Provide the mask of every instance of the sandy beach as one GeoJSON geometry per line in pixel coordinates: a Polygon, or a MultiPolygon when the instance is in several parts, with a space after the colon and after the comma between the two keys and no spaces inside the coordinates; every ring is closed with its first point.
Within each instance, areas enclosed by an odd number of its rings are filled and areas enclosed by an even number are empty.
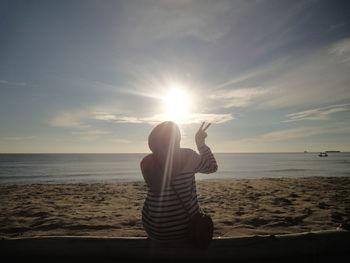
{"type": "MultiPolygon", "coordinates": [[[[260,234],[276,234],[335,229],[342,223],[350,224],[350,177],[332,177],[324,178],[315,177],[311,178],[303,178],[223,180],[197,181],[197,188],[201,207],[213,217],[215,228],[214,237],[230,237],[260,234]]],[[[141,211],[146,192],[146,185],[142,182],[129,182],[131,183],[87,184],[62,184],[0,185],[0,236],[5,237],[64,235],[89,236],[139,237],[146,236],[141,223],[141,211]]]]}

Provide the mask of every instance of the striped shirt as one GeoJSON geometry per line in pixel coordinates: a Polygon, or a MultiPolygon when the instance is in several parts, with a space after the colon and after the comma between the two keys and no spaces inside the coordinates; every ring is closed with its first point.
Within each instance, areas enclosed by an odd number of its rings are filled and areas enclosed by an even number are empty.
{"type": "Polygon", "coordinates": [[[142,222],[145,230],[149,238],[153,240],[159,241],[182,240],[186,239],[186,236],[190,219],[187,212],[173,189],[174,188],[183,201],[185,206],[190,213],[191,217],[199,211],[199,206],[197,198],[195,178],[194,174],[198,172],[203,173],[214,173],[217,169],[217,163],[209,147],[205,145],[198,149],[200,155],[190,149],[181,148],[181,154],[184,154],[186,161],[185,165],[172,181],[171,186],[167,186],[163,191],[156,193],[149,186],[142,212],[142,222]]]}

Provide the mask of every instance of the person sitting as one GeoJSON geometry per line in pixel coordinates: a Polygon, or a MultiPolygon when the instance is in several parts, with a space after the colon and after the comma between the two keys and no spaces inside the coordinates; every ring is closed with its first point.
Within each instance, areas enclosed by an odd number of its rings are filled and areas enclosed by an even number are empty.
{"type": "Polygon", "coordinates": [[[206,131],[210,125],[210,123],[204,127],[204,121],[195,135],[195,140],[199,153],[191,149],[180,147],[181,136],[179,128],[174,122],[167,121],[159,124],[152,130],[148,138],[148,144],[152,153],[144,157],[140,164],[143,177],[147,185],[148,191],[144,203],[142,211],[142,222],[149,239],[156,241],[163,241],[186,240],[190,220],[200,209],[197,197],[195,177],[195,173],[205,173],[207,174],[216,172],[218,168],[216,161],[210,149],[205,143],[205,139],[207,135],[206,131]]]}

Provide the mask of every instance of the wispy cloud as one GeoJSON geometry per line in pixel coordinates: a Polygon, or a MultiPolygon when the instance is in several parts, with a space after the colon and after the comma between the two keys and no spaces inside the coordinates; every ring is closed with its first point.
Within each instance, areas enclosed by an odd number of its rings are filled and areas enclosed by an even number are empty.
{"type": "Polygon", "coordinates": [[[95,129],[97,130],[85,130],[73,131],[72,134],[78,136],[79,139],[87,141],[94,141],[102,137],[100,136],[103,135],[110,134],[111,132],[103,130],[95,129]]]}
{"type": "MultiPolygon", "coordinates": [[[[195,36],[205,41],[215,41],[225,35],[230,29],[229,25],[220,23],[217,18],[226,14],[231,5],[229,1],[220,1],[214,3],[210,1],[203,1],[199,4],[195,1],[180,1],[151,1],[153,4],[140,2],[136,3],[130,2],[124,6],[123,15],[125,28],[127,28],[127,32],[120,32],[125,34],[123,39],[127,39],[129,43],[142,44],[148,43],[156,40],[167,39],[171,39],[189,36],[195,36]]],[[[248,6],[243,2],[240,7],[248,6]]]]}
{"type": "Polygon", "coordinates": [[[98,139],[99,138],[101,137],[99,136],[85,135],[87,136],[79,136],[79,139],[86,141],[94,141],[98,139]]]}
{"type": "Polygon", "coordinates": [[[81,112],[62,112],[57,115],[51,120],[49,122],[51,126],[56,127],[73,128],[84,129],[89,128],[89,125],[85,124],[82,120],[82,119],[85,115],[85,113],[81,112]]]}
{"type": "Polygon", "coordinates": [[[276,131],[268,133],[265,134],[255,139],[261,140],[265,142],[278,141],[286,141],[292,139],[311,136],[320,133],[319,128],[320,127],[302,127],[298,128],[295,128],[283,130],[276,131]]]}
{"type": "Polygon", "coordinates": [[[13,81],[3,80],[4,79],[0,80],[0,85],[2,84],[6,85],[17,86],[27,86],[27,83],[25,82],[21,82],[13,81]]]}
{"type": "Polygon", "coordinates": [[[109,131],[101,130],[87,130],[85,131],[73,131],[72,134],[77,135],[103,135],[111,133],[109,131]]]}
{"type": "Polygon", "coordinates": [[[121,144],[119,143],[123,144],[127,144],[132,142],[130,140],[119,138],[115,138],[117,139],[112,139],[111,142],[121,144]]]}
{"type": "Polygon", "coordinates": [[[346,38],[332,45],[330,49],[330,52],[335,54],[341,58],[344,62],[350,63],[350,38],[346,38]]]}
{"type": "Polygon", "coordinates": [[[302,127],[280,130],[279,130],[263,134],[262,135],[238,140],[231,142],[244,144],[245,143],[259,143],[263,142],[264,143],[278,141],[288,141],[294,139],[312,136],[322,134],[331,134],[350,133],[350,126],[342,125],[340,126],[322,126],[324,127],[314,126],[302,127]]]}
{"type": "Polygon", "coordinates": [[[224,82],[217,86],[216,95],[211,96],[221,99],[223,107],[234,106],[250,106],[254,108],[274,109],[308,105],[311,106],[333,104],[341,102],[350,98],[350,90],[348,87],[350,79],[350,63],[344,63],[344,61],[350,61],[350,39],[345,39],[329,45],[318,48],[309,53],[297,53],[292,56],[288,54],[275,60],[251,70],[251,71],[224,82]],[[251,87],[260,87],[256,89],[251,87]]]}
{"type": "Polygon", "coordinates": [[[226,108],[237,107],[246,107],[252,104],[257,99],[261,99],[262,97],[263,96],[268,94],[269,90],[261,88],[237,88],[239,89],[225,90],[219,90],[215,92],[216,93],[211,95],[208,97],[215,100],[219,100],[221,106],[226,108]]]}
{"type": "Polygon", "coordinates": [[[12,141],[16,141],[29,140],[36,138],[36,136],[12,136],[8,137],[3,137],[4,140],[12,141]]]}
{"type": "Polygon", "coordinates": [[[342,104],[332,105],[325,107],[318,108],[304,111],[290,114],[287,115],[288,119],[282,122],[293,122],[305,120],[328,120],[330,119],[330,115],[337,112],[348,111],[350,110],[350,103],[346,103],[348,104],[342,104]]]}
{"type": "MultiPolygon", "coordinates": [[[[169,120],[167,116],[163,114],[159,114],[148,117],[140,117],[122,116],[110,113],[95,112],[94,119],[107,121],[111,121],[119,123],[144,123],[153,124],[168,120],[169,120]]],[[[222,123],[234,119],[233,114],[225,114],[203,113],[196,114],[188,114],[181,122],[182,124],[186,124],[199,123],[203,121],[206,121],[214,123],[222,123]]]]}

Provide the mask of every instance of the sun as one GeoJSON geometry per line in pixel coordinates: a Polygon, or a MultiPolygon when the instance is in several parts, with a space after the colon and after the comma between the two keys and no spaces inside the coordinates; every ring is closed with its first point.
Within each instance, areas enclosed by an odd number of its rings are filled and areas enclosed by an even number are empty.
{"type": "Polygon", "coordinates": [[[167,93],[163,98],[165,105],[166,110],[165,113],[165,117],[169,120],[179,123],[181,123],[187,118],[190,111],[191,101],[190,95],[184,89],[176,87],[169,89],[168,93],[167,93]]]}

